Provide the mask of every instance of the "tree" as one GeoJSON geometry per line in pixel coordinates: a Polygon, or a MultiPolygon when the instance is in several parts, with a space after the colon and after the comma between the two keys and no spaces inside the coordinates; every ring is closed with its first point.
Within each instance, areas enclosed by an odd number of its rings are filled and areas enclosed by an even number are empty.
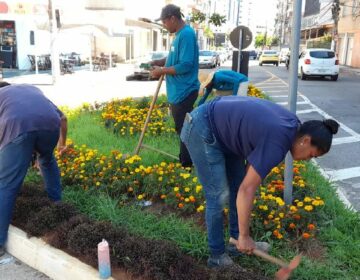
{"type": "Polygon", "coordinates": [[[212,24],[216,26],[216,27],[220,26],[225,23],[226,23],[226,16],[221,16],[221,15],[217,13],[213,13],[210,17],[209,20],[209,24],[212,24]]]}
{"type": "Polygon", "coordinates": [[[264,34],[260,34],[256,36],[255,39],[255,44],[254,42],[255,48],[261,47],[265,45],[265,36],[264,34]]]}
{"type": "Polygon", "coordinates": [[[200,24],[206,20],[206,15],[204,13],[200,12],[192,12],[190,16],[190,22],[197,24],[200,24]]]}

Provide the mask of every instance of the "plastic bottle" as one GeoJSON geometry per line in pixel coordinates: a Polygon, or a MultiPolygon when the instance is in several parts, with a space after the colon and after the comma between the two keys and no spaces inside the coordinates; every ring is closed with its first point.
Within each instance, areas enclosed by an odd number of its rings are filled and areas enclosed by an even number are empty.
{"type": "Polygon", "coordinates": [[[110,257],[109,246],[108,242],[104,239],[98,245],[98,263],[100,278],[103,279],[107,279],[111,276],[111,272],[110,257]]]}

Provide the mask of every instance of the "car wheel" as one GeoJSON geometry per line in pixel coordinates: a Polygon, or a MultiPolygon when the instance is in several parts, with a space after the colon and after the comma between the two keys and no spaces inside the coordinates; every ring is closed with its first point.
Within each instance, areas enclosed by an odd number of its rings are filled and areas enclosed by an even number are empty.
{"type": "Polygon", "coordinates": [[[277,68],[279,65],[278,61],[276,64],[277,68]]]}
{"type": "Polygon", "coordinates": [[[136,76],[134,75],[128,75],[130,76],[126,76],[126,81],[131,81],[136,80],[136,76]]]}
{"type": "Polygon", "coordinates": [[[301,77],[300,75],[301,79],[302,80],[306,80],[307,76],[308,75],[304,74],[302,67],[301,69],[301,77]]]}
{"type": "Polygon", "coordinates": [[[338,74],[336,75],[331,76],[331,80],[333,81],[337,81],[338,79],[338,74]]]}
{"type": "Polygon", "coordinates": [[[263,64],[264,63],[259,63],[259,66],[262,66],[263,64]]]}

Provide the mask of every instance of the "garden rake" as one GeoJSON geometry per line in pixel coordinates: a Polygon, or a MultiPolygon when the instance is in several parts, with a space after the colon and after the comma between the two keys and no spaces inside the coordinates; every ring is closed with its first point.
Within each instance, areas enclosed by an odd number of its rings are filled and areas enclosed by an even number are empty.
{"type": "MultiPolygon", "coordinates": [[[[276,272],[275,277],[276,280],[286,280],[290,277],[293,270],[295,270],[300,263],[301,259],[301,254],[294,257],[290,262],[291,263],[287,263],[280,259],[272,256],[270,255],[265,252],[258,249],[253,249],[253,254],[257,256],[262,258],[267,261],[280,266],[281,268],[276,272]]],[[[236,245],[235,242],[231,242],[235,245],[236,245]]]]}
{"type": "Polygon", "coordinates": [[[153,97],[144,125],[137,145],[135,149],[134,154],[137,155],[139,154],[141,148],[143,148],[157,152],[165,155],[177,160],[178,158],[175,156],[166,152],[147,145],[143,145],[143,141],[148,125],[150,121],[151,114],[153,110],[159,94],[160,88],[164,78],[164,75],[161,75],[158,82],[157,88],[153,97]]]}

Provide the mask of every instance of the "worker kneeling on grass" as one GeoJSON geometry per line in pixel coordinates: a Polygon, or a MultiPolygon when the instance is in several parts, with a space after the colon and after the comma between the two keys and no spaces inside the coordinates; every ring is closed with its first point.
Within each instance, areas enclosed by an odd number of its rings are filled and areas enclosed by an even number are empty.
{"type": "Polygon", "coordinates": [[[191,114],[187,114],[181,134],[181,138],[187,147],[198,174],[199,179],[204,188],[206,201],[206,220],[208,235],[208,243],[211,255],[208,260],[208,267],[226,266],[234,263],[228,255],[238,255],[242,252],[250,254],[255,248],[264,249],[259,242],[254,242],[250,235],[249,226],[254,197],[256,190],[267,174],[283,160],[289,150],[294,160],[306,160],[326,154],[330,149],[332,142],[333,134],[337,133],[339,125],[336,121],[330,119],[324,120],[311,120],[301,124],[297,116],[286,109],[270,101],[251,97],[233,96],[215,97],[215,99],[196,108],[191,114]],[[223,227],[223,209],[225,203],[229,203],[229,217],[230,243],[225,247],[223,227]]]}
{"type": "Polygon", "coordinates": [[[217,71],[213,71],[209,73],[205,73],[203,72],[199,74],[199,80],[201,84],[199,91],[199,95],[203,97],[199,100],[198,105],[200,105],[204,103],[209,95],[215,90],[215,95],[220,96],[234,95],[243,96],[247,96],[248,84],[248,77],[243,74],[234,71],[228,70],[219,70],[217,71]]]}

